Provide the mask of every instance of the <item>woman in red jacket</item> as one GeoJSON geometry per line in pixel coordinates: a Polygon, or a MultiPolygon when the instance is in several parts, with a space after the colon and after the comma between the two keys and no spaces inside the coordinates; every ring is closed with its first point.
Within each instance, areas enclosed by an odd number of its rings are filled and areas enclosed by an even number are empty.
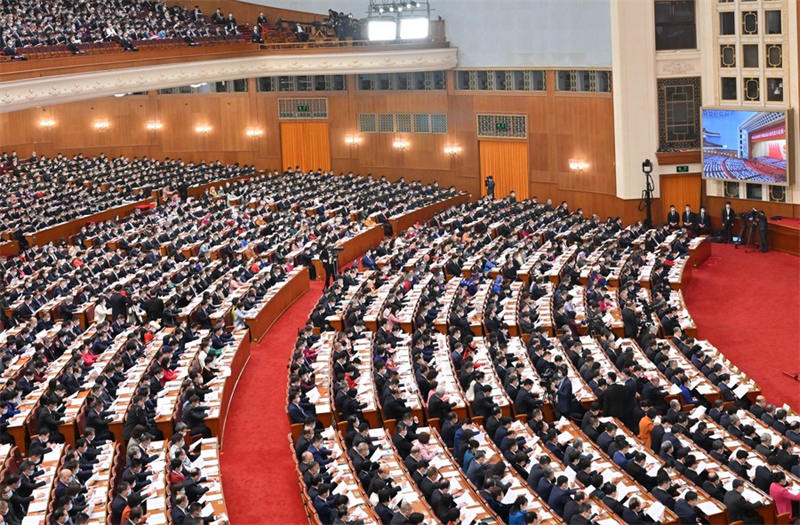
{"type": "MultiPolygon", "coordinates": [[[[774,500],[776,507],[776,512],[779,514],[787,513],[792,514],[792,501],[800,501],[800,493],[791,493],[786,487],[788,484],[785,473],[781,471],[773,473],[773,481],[769,488],[769,494],[774,500]]],[[[792,519],[798,516],[791,516],[792,519]]]]}

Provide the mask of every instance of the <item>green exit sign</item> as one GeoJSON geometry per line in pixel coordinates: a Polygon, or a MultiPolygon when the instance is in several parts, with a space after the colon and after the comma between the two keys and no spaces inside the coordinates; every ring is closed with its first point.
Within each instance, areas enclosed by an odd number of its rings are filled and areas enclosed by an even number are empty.
{"type": "Polygon", "coordinates": [[[298,105],[297,107],[297,111],[300,112],[308,112],[309,110],[309,106],[307,105],[298,105]]]}
{"type": "Polygon", "coordinates": [[[685,173],[689,171],[689,166],[687,165],[680,165],[676,167],[676,172],[679,173],[685,173]]]}
{"type": "Polygon", "coordinates": [[[505,131],[507,128],[507,123],[505,122],[497,122],[496,125],[496,129],[499,131],[505,131]]]}

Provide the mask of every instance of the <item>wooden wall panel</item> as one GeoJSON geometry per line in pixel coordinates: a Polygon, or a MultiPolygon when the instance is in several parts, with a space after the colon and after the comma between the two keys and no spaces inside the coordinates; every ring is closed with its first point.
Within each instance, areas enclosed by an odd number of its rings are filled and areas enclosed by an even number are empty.
{"type": "Polygon", "coordinates": [[[702,181],[699,173],[682,175],[660,175],[661,214],[665,219],[670,205],[674,204],[679,213],[683,213],[685,204],[689,204],[694,212],[698,212],[701,204],[702,181]]]}
{"type": "Polygon", "coordinates": [[[27,156],[33,150],[49,155],[61,152],[69,156],[77,153],[181,158],[185,161],[217,161],[251,163],[262,169],[283,169],[277,108],[279,97],[323,97],[328,99],[331,163],[336,172],[371,173],[393,179],[417,180],[455,186],[478,196],[481,191],[479,148],[476,126],[477,113],[524,114],[528,119],[529,194],[558,201],[566,198],[572,207],[582,206],[587,213],[634,217],[636,206],[616,198],[612,98],[606,94],[559,93],[552,90],[552,74],[548,73],[548,91],[523,94],[453,90],[454,76],[448,72],[447,91],[363,92],[356,89],[354,77],[347,77],[347,92],[313,93],[259,93],[252,78],[249,93],[189,95],[148,95],[101,99],[0,114],[0,151],[14,149],[27,156]],[[447,113],[449,131],[445,134],[358,133],[359,113],[447,113]],[[569,171],[569,158],[583,160],[591,165],[583,174],[569,171]],[[99,134],[90,127],[94,118],[109,118],[111,128],[99,134]],[[401,135],[409,140],[410,146],[405,152],[392,149],[392,141],[401,135]],[[42,129],[37,124],[42,115],[49,115],[58,123],[53,129],[42,129]],[[265,134],[254,138],[245,137],[246,127],[260,127],[265,134]],[[442,151],[448,145],[459,145],[463,151],[453,158],[442,151]],[[161,120],[163,130],[147,131],[145,125],[148,120],[161,120]],[[196,124],[208,124],[213,128],[206,136],[195,133],[196,124]],[[357,145],[346,145],[344,138],[357,133],[363,141],[357,145]]]}

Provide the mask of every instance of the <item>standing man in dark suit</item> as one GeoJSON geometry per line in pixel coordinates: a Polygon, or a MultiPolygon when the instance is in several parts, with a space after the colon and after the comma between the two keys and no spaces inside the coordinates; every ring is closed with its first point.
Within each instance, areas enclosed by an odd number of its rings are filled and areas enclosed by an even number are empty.
{"type": "Polygon", "coordinates": [[[722,223],[724,235],[725,242],[730,242],[731,240],[734,223],[735,223],[736,215],[735,211],[731,207],[730,201],[726,201],[725,205],[722,211],[722,223]]]}
{"type": "Polygon", "coordinates": [[[127,314],[128,308],[131,304],[131,300],[122,294],[122,284],[117,284],[114,291],[109,298],[112,310],[112,319],[116,319],[120,316],[127,318],[127,314]]]}
{"type": "Polygon", "coordinates": [[[629,419],[626,413],[626,407],[628,406],[627,393],[625,386],[617,382],[617,376],[615,372],[608,372],[607,379],[609,384],[603,397],[603,413],[610,417],[615,417],[624,421],[629,419]]]}
{"type": "Polygon", "coordinates": [[[557,384],[556,399],[556,406],[560,414],[565,417],[569,417],[571,407],[571,403],[573,395],[572,386],[571,382],[567,375],[566,366],[562,366],[560,371],[561,378],[557,384]]]}
{"type": "Polygon", "coordinates": [[[488,196],[492,199],[496,198],[495,197],[494,192],[495,186],[495,182],[492,175],[489,175],[485,180],[485,185],[487,192],[487,196],[488,196]]]}

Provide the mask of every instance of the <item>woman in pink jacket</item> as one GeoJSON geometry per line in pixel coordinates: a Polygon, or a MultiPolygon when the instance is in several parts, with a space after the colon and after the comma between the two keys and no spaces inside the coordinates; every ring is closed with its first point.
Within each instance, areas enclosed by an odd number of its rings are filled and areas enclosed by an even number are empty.
{"type": "MultiPolygon", "coordinates": [[[[792,501],[800,501],[800,493],[791,493],[786,487],[788,484],[785,473],[778,471],[773,476],[773,481],[770,486],[769,491],[769,495],[775,502],[777,514],[792,513],[792,501]]],[[[797,516],[790,516],[794,518],[797,516]]]]}

